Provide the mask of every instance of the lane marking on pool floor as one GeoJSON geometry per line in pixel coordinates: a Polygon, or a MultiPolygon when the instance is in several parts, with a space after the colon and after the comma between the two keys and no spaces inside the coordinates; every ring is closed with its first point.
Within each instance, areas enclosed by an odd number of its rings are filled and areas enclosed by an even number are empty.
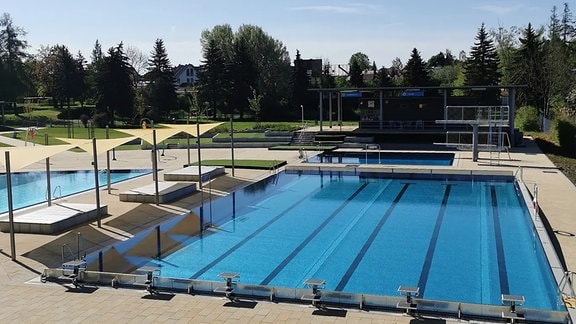
{"type": "Polygon", "coordinates": [[[364,244],[362,248],[358,253],[356,257],[350,265],[343,277],[336,287],[334,291],[342,291],[348,282],[366,253],[366,252],[370,247],[383,226],[402,197],[407,190],[410,184],[406,183],[402,188],[391,204],[382,218],[376,226],[372,232],[368,239],[364,244]]]}

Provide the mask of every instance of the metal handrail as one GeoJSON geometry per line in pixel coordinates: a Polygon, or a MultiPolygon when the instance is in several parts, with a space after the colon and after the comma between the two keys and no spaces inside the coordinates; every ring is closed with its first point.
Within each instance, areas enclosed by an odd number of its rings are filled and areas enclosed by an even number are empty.
{"type": "Polygon", "coordinates": [[[373,149],[375,146],[378,150],[378,164],[381,164],[381,148],[379,144],[366,144],[365,147],[365,160],[367,165],[368,163],[368,151],[369,149],[373,149]]]}
{"type": "Polygon", "coordinates": [[[61,198],[62,196],[62,189],[60,185],[59,185],[55,187],[53,191],[52,197],[55,199],[61,198]],[[56,192],[58,191],[60,195],[58,196],[56,196],[56,192]]]}

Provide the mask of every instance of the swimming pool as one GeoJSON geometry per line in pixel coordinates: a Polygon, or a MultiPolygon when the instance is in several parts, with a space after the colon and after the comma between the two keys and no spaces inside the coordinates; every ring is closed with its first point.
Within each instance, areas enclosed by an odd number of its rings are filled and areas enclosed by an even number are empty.
{"type": "Polygon", "coordinates": [[[424,165],[449,166],[453,164],[454,157],[454,153],[426,153],[404,152],[370,152],[327,152],[310,157],[303,162],[310,163],[328,163],[351,164],[373,164],[396,165],[424,165]]]}
{"type": "MultiPolygon", "coordinates": [[[[201,236],[171,235],[166,236],[179,245],[179,249],[158,259],[147,259],[128,253],[124,257],[135,264],[159,264],[163,277],[215,280],[220,272],[238,272],[243,283],[287,287],[302,287],[307,278],[326,279],[326,289],[332,291],[395,296],[399,285],[419,287],[421,298],[489,305],[502,305],[501,294],[525,296],[527,308],[550,310],[566,310],[559,300],[557,286],[531,221],[528,209],[519,194],[513,178],[451,175],[355,174],[325,171],[318,173],[283,173],[247,187],[231,195],[205,203],[202,211],[196,210],[203,224],[210,224],[201,236]]],[[[138,241],[128,240],[117,250],[122,253],[134,248],[138,241]]],[[[162,231],[170,234],[182,218],[163,225],[162,231]]]]}
{"type": "MultiPolygon", "coordinates": [[[[26,207],[47,201],[47,189],[46,172],[23,172],[19,173],[12,173],[11,178],[13,198],[13,205],[15,209],[26,207]]],[[[94,187],[94,170],[88,171],[54,171],[50,172],[50,179],[52,190],[52,198],[55,199],[95,188],[94,187]]],[[[152,170],[111,170],[110,175],[111,184],[146,174],[150,173],[152,170]]],[[[7,197],[6,180],[6,174],[0,174],[0,197],[7,197]]],[[[6,199],[0,199],[0,213],[8,212],[8,204],[6,199]]],[[[99,185],[107,185],[107,176],[106,172],[99,172],[99,185]]]]}

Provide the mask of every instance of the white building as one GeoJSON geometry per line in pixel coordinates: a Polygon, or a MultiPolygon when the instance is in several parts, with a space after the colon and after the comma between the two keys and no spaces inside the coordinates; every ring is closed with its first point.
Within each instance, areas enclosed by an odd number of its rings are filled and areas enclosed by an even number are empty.
{"type": "Polygon", "coordinates": [[[175,84],[177,86],[181,86],[192,85],[198,82],[198,67],[196,67],[191,64],[187,64],[183,65],[179,65],[174,68],[174,72],[175,84]]]}

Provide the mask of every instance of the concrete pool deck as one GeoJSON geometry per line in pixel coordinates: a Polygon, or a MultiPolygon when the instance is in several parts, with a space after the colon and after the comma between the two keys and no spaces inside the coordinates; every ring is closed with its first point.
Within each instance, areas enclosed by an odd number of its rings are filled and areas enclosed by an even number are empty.
{"type": "MultiPolygon", "coordinates": [[[[227,300],[219,297],[195,296],[177,294],[167,301],[147,298],[143,290],[112,289],[105,287],[77,293],[67,285],[41,284],[37,279],[47,263],[59,264],[61,256],[60,247],[65,243],[74,245],[76,233],[81,231],[88,254],[116,241],[124,240],[143,230],[181,213],[200,203],[200,195],[196,194],[171,203],[157,205],[120,202],[118,198],[120,192],[151,184],[151,175],[112,185],[111,193],[104,187],[100,190],[101,203],[107,205],[109,215],[102,220],[102,229],[91,223],[57,236],[22,234],[16,234],[16,263],[10,260],[10,242],[8,233],[0,233],[0,284],[4,290],[0,297],[0,320],[26,322],[103,322],[192,322],[196,323],[231,322],[287,322],[410,323],[415,318],[399,314],[347,310],[345,317],[313,315],[314,309],[306,305],[275,303],[260,301],[252,308],[226,307],[227,300]]],[[[523,178],[530,191],[538,184],[540,208],[556,232],[568,270],[576,270],[576,237],[570,234],[576,233],[576,221],[571,199],[576,198],[576,188],[546,157],[531,140],[527,139],[525,147],[514,148],[510,153],[512,161],[505,152],[500,154],[500,160],[490,161],[488,152],[481,152],[479,162],[472,162],[471,152],[459,152],[455,167],[428,167],[426,168],[476,170],[508,170],[515,173],[519,166],[523,166],[523,178]]],[[[203,186],[204,200],[210,194],[217,196],[269,175],[271,171],[236,169],[234,178],[230,169],[226,169],[226,175],[215,178],[210,185],[203,186]]],[[[112,168],[123,169],[151,168],[150,151],[116,151],[116,160],[111,163],[112,168]]],[[[64,152],[51,158],[51,170],[90,169],[91,155],[83,153],[64,152]]],[[[240,149],[235,149],[235,159],[267,158],[273,160],[285,160],[290,164],[300,163],[297,151],[270,151],[266,149],[240,149]]],[[[159,159],[160,173],[180,169],[187,161],[187,150],[168,150],[159,159]]],[[[230,159],[230,149],[202,149],[202,159],[230,159]]],[[[73,203],[94,203],[94,192],[89,192],[65,198],[61,201],[73,203]]],[[[43,160],[30,166],[25,170],[44,170],[45,165],[43,160]]],[[[422,151],[426,148],[415,146],[402,146],[401,150],[422,151]]],[[[100,155],[99,166],[105,166],[105,155],[100,155]]],[[[197,152],[191,150],[191,161],[196,162],[197,152]]],[[[382,146],[384,150],[395,150],[396,146],[382,146]]],[[[420,168],[403,166],[402,169],[420,168]]]]}

